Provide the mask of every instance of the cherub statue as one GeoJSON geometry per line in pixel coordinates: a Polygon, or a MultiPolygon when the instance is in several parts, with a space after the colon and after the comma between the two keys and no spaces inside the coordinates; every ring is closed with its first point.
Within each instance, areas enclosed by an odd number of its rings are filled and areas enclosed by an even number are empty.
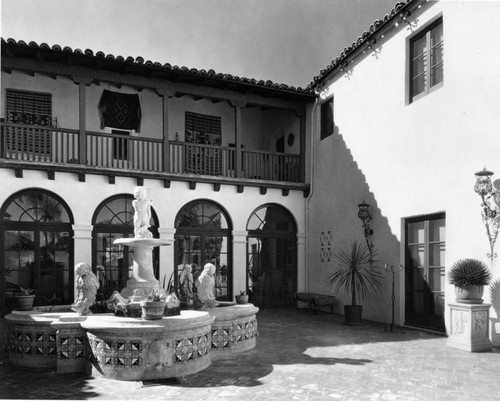
{"type": "Polygon", "coordinates": [[[214,293],[215,281],[214,277],[216,270],[216,266],[208,262],[204,267],[203,271],[198,278],[196,283],[198,299],[202,305],[201,310],[207,310],[215,308],[219,303],[216,301],[214,293]]]}
{"type": "Polygon", "coordinates": [[[148,191],[146,187],[136,187],[134,191],[134,197],[136,198],[132,203],[135,211],[134,216],[134,232],[135,238],[152,238],[152,233],[148,230],[151,217],[151,207],[152,201],[148,197],[148,191]]]}
{"type": "Polygon", "coordinates": [[[179,289],[180,295],[182,300],[185,301],[193,297],[193,285],[194,284],[193,279],[192,268],[190,264],[185,264],[179,278],[179,289]]]}
{"type": "Polygon", "coordinates": [[[75,266],[76,293],[74,302],[71,306],[71,309],[81,315],[88,315],[93,313],[89,309],[95,302],[97,290],[100,285],[98,279],[92,271],[90,265],[84,263],[80,263],[75,266]]]}

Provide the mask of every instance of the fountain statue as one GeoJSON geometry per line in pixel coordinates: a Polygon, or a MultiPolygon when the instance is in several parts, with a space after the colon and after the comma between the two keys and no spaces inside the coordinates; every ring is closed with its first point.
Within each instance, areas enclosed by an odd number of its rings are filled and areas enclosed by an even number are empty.
{"type": "Polygon", "coordinates": [[[100,285],[98,279],[92,271],[91,266],[85,263],[78,263],[75,267],[75,275],[76,289],[75,300],[71,307],[72,310],[82,316],[92,314],[90,308],[95,302],[97,290],[100,285]]]}
{"type": "Polygon", "coordinates": [[[214,291],[215,281],[214,277],[216,268],[213,264],[207,263],[204,267],[204,269],[197,280],[196,284],[198,297],[198,301],[202,304],[201,305],[200,309],[207,311],[212,309],[216,307],[219,303],[215,297],[214,291]]]}
{"type": "Polygon", "coordinates": [[[115,240],[114,244],[126,246],[133,248],[133,264],[130,277],[126,285],[117,296],[116,292],[107,300],[108,308],[122,311],[126,316],[129,311],[131,316],[137,315],[140,308],[140,302],[146,299],[149,294],[158,289],[164,299],[168,295],[165,290],[160,288],[159,282],[154,276],[152,256],[153,248],[158,246],[171,245],[167,240],[152,238],[152,234],[149,230],[149,224],[151,217],[151,207],[152,203],[148,187],[135,187],[134,194],[135,199],[132,203],[134,210],[134,238],[123,238],[115,240]],[[137,313],[134,313],[134,308],[137,313]]]}

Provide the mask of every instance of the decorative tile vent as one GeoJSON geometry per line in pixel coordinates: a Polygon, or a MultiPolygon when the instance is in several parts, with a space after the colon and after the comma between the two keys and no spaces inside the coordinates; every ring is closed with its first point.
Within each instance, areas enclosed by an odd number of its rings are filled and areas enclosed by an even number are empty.
{"type": "Polygon", "coordinates": [[[332,234],[331,230],[326,232],[321,232],[320,239],[320,258],[322,263],[328,263],[332,261],[332,234]]]}

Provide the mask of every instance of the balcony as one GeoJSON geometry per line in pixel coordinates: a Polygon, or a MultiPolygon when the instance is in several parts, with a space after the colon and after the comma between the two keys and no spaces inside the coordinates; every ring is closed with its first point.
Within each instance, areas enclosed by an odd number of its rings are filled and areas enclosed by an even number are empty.
{"type": "Polygon", "coordinates": [[[76,130],[51,127],[9,123],[1,123],[0,150],[0,159],[16,164],[22,168],[45,169],[49,167],[56,171],[69,171],[73,170],[85,173],[127,175],[135,176],[139,173],[153,178],[182,180],[209,181],[256,182],[266,181],[268,186],[285,187],[304,183],[299,155],[251,150],[242,150],[238,155],[234,147],[215,146],[160,139],[135,137],[93,132],[86,132],[84,138],[80,138],[80,132],[76,130]]]}

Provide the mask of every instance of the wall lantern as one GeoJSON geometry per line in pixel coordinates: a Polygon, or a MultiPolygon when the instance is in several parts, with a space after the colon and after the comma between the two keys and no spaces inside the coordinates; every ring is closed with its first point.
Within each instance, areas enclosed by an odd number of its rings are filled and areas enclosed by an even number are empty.
{"type": "Polygon", "coordinates": [[[490,251],[487,255],[492,261],[497,255],[494,251],[494,245],[500,231],[500,191],[494,189],[491,181],[491,177],[494,173],[485,169],[474,174],[476,177],[476,182],[474,187],[474,191],[481,196],[482,201],[481,205],[482,211],[482,219],[486,229],[490,246],[490,251]]]}
{"type": "Polygon", "coordinates": [[[358,204],[358,217],[361,219],[364,231],[365,240],[370,254],[370,265],[373,261],[373,254],[372,256],[373,244],[371,238],[374,232],[371,226],[371,216],[369,210],[370,205],[363,201],[363,203],[358,204]]]}

